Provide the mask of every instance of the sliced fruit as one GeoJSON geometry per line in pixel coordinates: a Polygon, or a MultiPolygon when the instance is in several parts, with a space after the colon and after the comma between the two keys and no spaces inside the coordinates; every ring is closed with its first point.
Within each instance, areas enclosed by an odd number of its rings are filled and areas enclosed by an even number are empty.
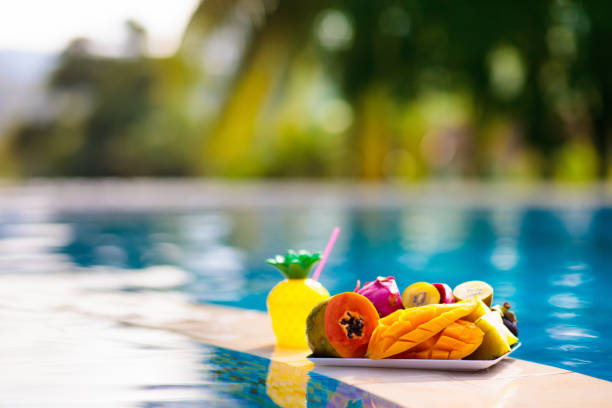
{"type": "Polygon", "coordinates": [[[495,306],[491,306],[491,310],[496,312],[499,313],[501,317],[504,317],[503,311],[501,310],[501,306],[499,305],[493,305],[495,306]]]}
{"type": "Polygon", "coordinates": [[[454,296],[456,299],[458,301],[470,299],[477,296],[481,298],[486,305],[490,307],[492,303],[493,293],[493,289],[488,283],[481,281],[469,281],[461,284],[455,287],[453,291],[454,296]]]}
{"type": "Polygon", "coordinates": [[[306,330],[307,344],[315,356],[341,357],[331,344],[325,330],[325,311],[329,303],[330,297],[315,306],[307,317],[306,322],[306,330]]]}
{"type": "Polygon", "coordinates": [[[334,296],[322,302],[313,308],[306,320],[306,331],[308,344],[314,355],[318,356],[359,358],[365,355],[372,334],[378,325],[379,315],[371,301],[364,296],[353,292],[346,292],[334,296]]]}
{"type": "Polygon", "coordinates": [[[455,302],[455,298],[453,294],[453,292],[449,285],[448,285],[444,283],[433,283],[432,285],[437,289],[440,295],[440,303],[449,304],[449,303],[453,303],[455,302]]]}
{"type": "Polygon", "coordinates": [[[504,325],[512,335],[508,340],[510,345],[514,344],[515,340],[513,338],[518,335],[517,319],[514,312],[509,311],[511,306],[508,302],[504,302],[503,306],[497,305],[494,306],[490,309],[498,313],[501,317],[504,325]]]}
{"type": "Polygon", "coordinates": [[[503,324],[503,318],[499,314],[492,310],[490,317],[488,312],[483,318],[486,318],[491,324],[495,325],[497,329],[505,338],[509,346],[511,346],[516,343],[519,339],[503,324]]]}
{"type": "Polygon", "coordinates": [[[388,357],[394,359],[427,359],[431,358],[431,353],[435,346],[441,334],[441,332],[420,343],[404,352],[388,357]]]}
{"type": "Polygon", "coordinates": [[[502,320],[505,326],[509,329],[512,334],[518,337],[518,330],[517,323],[515,322],[513,322],[505,318],[502,318],[502,320]]]}
{"type": "Polygon", "coordinates": [[[516,314],[512,311],[510,311],[511,306],[509,302],[504,302],[504,304],[500,306],[501,305],[496,305],[492,307],[493,310],[497,310],[501,315],[503,319],[504,318],[512,322],[517,322],[516,314]]]}
{"type": "Polygon", "coordinates": [[[376,280],[365,284],[360,290],[359,287],[360,282],[358,281],[357,286],[354,291],[367,297],[374,305],[379,313],[379,317],[384,317],[399,309],[403,309],[403,306],[399,291],[394,277],[382,277],[378,276],[376,280]]]}
{"type": "Polygon", "coordinates": [[[402,294],[402,302],[405,308],[409,308],[422,306],[430,304],[435,304],[440,303],[440,294],[434,286],[426,282],[417,282],[407,287],[402,294]]]}
{"type": "Polygon", "coordinates": [[[441,304],[429,305],[396,311],[387,317],[380,319],[379,324],[371,337],[367,352],[367,356],[372,359],[383,359],[404,352],[434,336],[455,321],[471,313],[476,306],[476,302],[466,302],[458,304],[441,304]]]}
{"type": "Polygon", "coordinates": [[[476,306],[472,313],[462,319],[472,322],[476,321],[485,314],[491,311],[491,309],[477,296],[467,301],[476,301],[476,306]]]}
{"type": "Polygon", "coordinates": [[[501,326],[502,328],[502,333],[504,333],[506,337],[506,339],[510,347],[511,346],[518,342],[518,337],[514,335],[510,329],[503,323],[503,318],[501,326]]]}
{"type": "Polygon", "coordinates": [[[518,321],[514,312],[510,311],[511,306],[509,302],[505,302],[502,306],[503,317],[513,322],[517,322],[518,321]]]}
{"type": "Polygon", "coordinates": [[[507,334],[509,332],[502,322],[501,317],[497,312],[492,311],[487,313],[477,320],[475,324],[485,333],[482,343],[476,350],[476,351],[467,357],[468,359],[483,360],[489,360],[497,358],[510,351],[510,346],[507,334]]]}
{"type": "Polygon", "coordinates": [[[485,333],[473,323],[465,320],[459,319],[448,326],[439,333],[429,339],[402,353],[391,357],[392,358],[423,359],[460,359],[466,357],[477,349],[482,342],[485,333]]]}

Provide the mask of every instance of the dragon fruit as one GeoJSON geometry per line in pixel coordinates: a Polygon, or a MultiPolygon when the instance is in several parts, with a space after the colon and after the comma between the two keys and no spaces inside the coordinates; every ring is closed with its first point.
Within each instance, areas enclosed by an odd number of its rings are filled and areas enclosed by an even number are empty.
{"type": "Polygon", "coordinates": [[[390,277],[378,277],[375,281],[369,282],[359,289],[360,281],[357,282],[357,285],[354,291],[368,298],[373,303],[381,318],[386,316],[399,309],[403,309],[402,298],[394,277],[390,276],[390,277]]]}

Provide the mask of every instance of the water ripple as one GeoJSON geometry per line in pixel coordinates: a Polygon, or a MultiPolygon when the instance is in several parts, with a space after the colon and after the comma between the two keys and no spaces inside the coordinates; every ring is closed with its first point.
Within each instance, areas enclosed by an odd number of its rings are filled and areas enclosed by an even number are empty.
{"type": "Polygon", "coordinates": [[[554,312],[556,313],[552,313],[551,316],[556,318],[563,319],[569,319],[574,318],[578,316],[578,314],[570,312],[554,312]]]}
{"type": "Polygon", "coordinates": [[[575,359],[561,361],[561,364],[571,366],[569,367],[574,367],[592,363],[592,361],[580,359],[573,358],[575,359]]]}
{"type": "Polygon", "coordinates": [[[566,309],[579,309],[588,307],[591,303],[589,301],[579,298],[573,293],[567,292],[569,293],[560,293],[552,296],[547,300],[550,304],[556,307],[566,309]]]}
{"type": "Polygon", "coordinates": [[[546,331],[550,337],[557,340],[564,340],[587,339],[594,339],[599,337],[598,333],[592,330],[585,329],[574,325],[558,325],[547,328],[546,331]]]}
{"type": "Polygon", "coordinates": [[[551,285],[555,286],[576,287],[581,285],[590,280],[590,279],[586,277],[583,273],[567,273],[569,274],[556,275],[551,277],[551,285]]]}

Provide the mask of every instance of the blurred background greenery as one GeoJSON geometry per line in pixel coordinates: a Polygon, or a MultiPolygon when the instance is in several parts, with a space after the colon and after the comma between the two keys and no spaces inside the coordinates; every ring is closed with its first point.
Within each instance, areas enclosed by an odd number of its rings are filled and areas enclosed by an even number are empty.
{"type": "Polygon", "coordinates": [[[81,37],[70,41],[46,76],[43,101],[0,129],[0,174],[10,177],[59,176],[190,176],[247,178],[296,177],[421,180],[434,178],[543,179],[582,181],[607,178],[611,171],[612,99],[612,3],[602,0],[483,1],[393,0],[296,1],[272,0],[203,0],[195,9],[182,33],[180,44],[170,55],[159,57],[147,53],[148,29],[134,20],[127,21],[127,35],[118,55],[99,54],[91,40],[81,37]]]}

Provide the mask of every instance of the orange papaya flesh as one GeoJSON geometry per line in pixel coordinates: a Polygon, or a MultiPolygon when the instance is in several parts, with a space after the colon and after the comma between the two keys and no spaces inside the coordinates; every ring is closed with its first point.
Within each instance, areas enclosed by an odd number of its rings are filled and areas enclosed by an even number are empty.
{"type": "Polygon", "coordinates": [[[371,301],[364,296],[353,292],[346,292],[333,296],[315,307],[307,319],[307,336],[309,345],[314,355],[321,356],[353,358],[359,358],[365,355],[371,336],[378,324],[379,314],[371,301]]]}
{"type": "Polygon", "coordinates": [[[404,352],[434,336],[455,321],[471,313],[477,305],[475,301],[456,303],[457,304],[435,304],[407,309],[399,310],[384,318],[380,319],[379,323],[370,340],[366,355],[372,359],[383,359],[404,352]]]}
{"type": "Polygon", "coordinates": [[[483,340],[484,336],[484,332],[473,323],[468,321],[460,319],[452,323],[439,333],[425,341],[404,352],[391,357],[392,358],[417,359],[461,359],[469,355],[479,347],[483,340]]]}

